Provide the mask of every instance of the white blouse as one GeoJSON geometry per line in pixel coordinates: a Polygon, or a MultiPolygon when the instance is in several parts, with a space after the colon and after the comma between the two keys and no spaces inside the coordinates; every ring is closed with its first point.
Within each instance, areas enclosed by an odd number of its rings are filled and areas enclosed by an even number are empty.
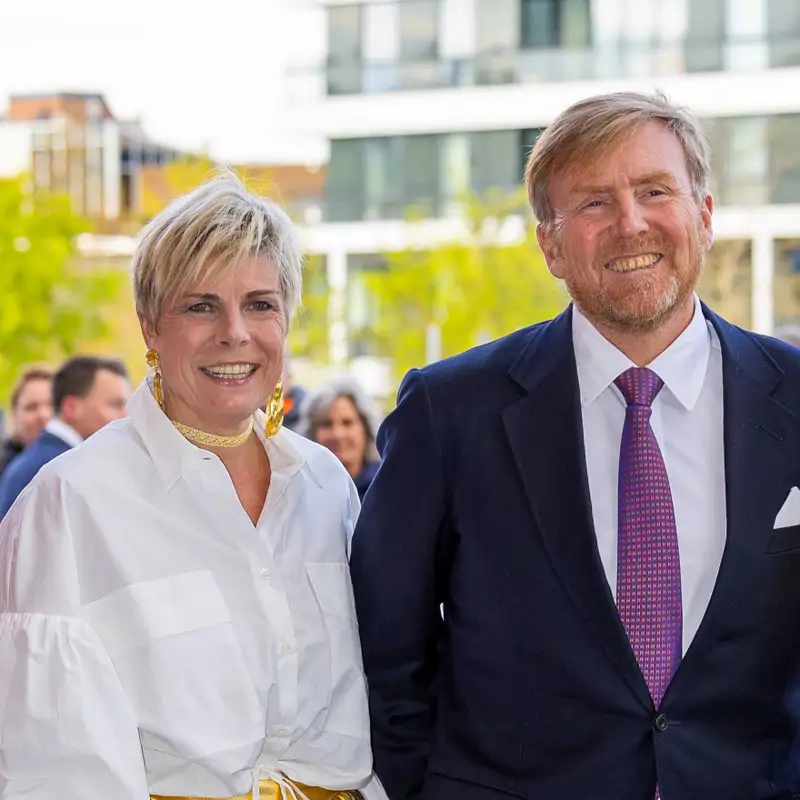
{"type": "MultiPolygon", "coordinates": [[[[272,466],[272,479],[262,516],[254,527],[239,501],[221,460],[183,439],[159,409],[145,383],[129,402],[129,418],[115,422],[43,468],[0,524],[0,797],[33,800],[145,800],[150,794],[225,797],[249,793],[256,780],[276,778],[335,789],[363,788],[371,779],[371,759],[366,692],[347,559],[359,502],[345,469],[329,451],[284,429],[269,441],[259,432],[272,466]]],[[[367,794],[385,796],[376,781],[367,794]]]]}

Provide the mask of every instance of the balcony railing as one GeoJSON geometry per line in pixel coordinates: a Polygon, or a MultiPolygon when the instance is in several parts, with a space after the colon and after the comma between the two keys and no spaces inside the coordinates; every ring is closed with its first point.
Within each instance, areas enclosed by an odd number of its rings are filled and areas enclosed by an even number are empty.
{"type": "Polygon", "coordinates": [[[800,66],[800,29],[769,37],[731,37],[711,40],[688,37],[671,42],[626,40],[601,42],[578,48],[523,49],[485,52],[468,58],[443,58],[419,60],[358,61],[294,67],[288,71],[288,93],[291,101],[299,103],[319,100],[323,97],[522,83],[540,83],[625,78],[645,78],[687,73],[725,71],[742,72],[773,68],[800,66]]]}

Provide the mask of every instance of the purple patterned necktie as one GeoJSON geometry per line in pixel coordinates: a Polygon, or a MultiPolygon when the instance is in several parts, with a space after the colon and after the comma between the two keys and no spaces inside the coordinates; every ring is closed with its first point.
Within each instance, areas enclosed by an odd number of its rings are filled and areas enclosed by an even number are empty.
{"type": "Polygon", "coordinates": [[[620,453],[618,500],[618,553],[617,604],[620,617],[656,708],[659,704],[682,657],[682,608],[680,562],[672,494],[662,454],[650,424],[651,404],[663,386],[662,380],[651,370],[644,368],[630,368],[614,381],[627,403],[620,453]]]}

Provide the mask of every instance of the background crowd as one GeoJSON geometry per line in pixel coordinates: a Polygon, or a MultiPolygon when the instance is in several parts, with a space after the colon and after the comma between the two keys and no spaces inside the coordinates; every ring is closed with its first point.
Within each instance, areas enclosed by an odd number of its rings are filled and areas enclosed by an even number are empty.
{"type": "MultiPolygon", "coordinates": [[[[0,519],[5,515],[16,498],[45,464],[80,443],[110,422],[126,415],[125,407],[131,393],[130,377],[124,363],[119,359],[80,354],[69,359],[54,370],[41,366],[28,367],[22,371],[11,394],[9,415],[0,456],[0,519]]],[[[289,428],[326,447],[336,455],[350,474],[362,500],[377,470],[379,459],[375,443],[380,418],[370,397],[356,379],[344,376],[329,380],[311,392],[293,382],[290,359],[287,354],[283,378],[285,390],[284,424],[289,428]]]]}

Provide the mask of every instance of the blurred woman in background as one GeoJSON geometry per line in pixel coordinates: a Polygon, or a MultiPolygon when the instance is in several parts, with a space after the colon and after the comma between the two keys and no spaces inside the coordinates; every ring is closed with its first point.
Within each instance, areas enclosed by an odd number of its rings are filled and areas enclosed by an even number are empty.
{"type": "Polygon", "coordinates": [[[21,375],[11,394],[10,435],[3,443],[0,455],[0,477],[13,459],[35,440],[53,416],[52,372],[42,368],[30,368],[21,375]]]}
{"type": "Polygon", "coordinates": [[[328,448],[338,457],[352,478],[362,501],[379,467],[379,458],[375,444],[378,424],[377,416],[367,394],[357,381],[349,378],[338,378],[325,384],[308,397],[303,407],[299,431],[308,438],[328,448]]]}

